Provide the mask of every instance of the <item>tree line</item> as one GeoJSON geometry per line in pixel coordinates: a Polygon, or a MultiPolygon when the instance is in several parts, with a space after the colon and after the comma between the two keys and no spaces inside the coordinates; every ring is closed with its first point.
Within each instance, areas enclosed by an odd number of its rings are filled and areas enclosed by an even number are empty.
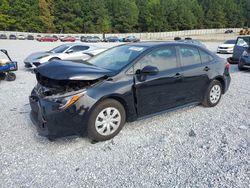
{"type": "Polygon", "coordinates": [[[0,30],[35,32],[79,33],[105,33],[118,32],[122,33],[131,32],[157,32],[177,30],[184,30],[210,28],[237,27],[247,26],[249,21],[250,13],[250,0],[55,0],[0,0],[0,30]]]}

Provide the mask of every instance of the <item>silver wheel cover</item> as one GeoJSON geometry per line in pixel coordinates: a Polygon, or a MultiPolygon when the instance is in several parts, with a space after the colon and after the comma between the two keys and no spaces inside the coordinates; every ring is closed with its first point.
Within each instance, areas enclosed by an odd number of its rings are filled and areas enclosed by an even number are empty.
{"type": "Polygon", "coordinates": [[[116,108],[112,107],[108,107],[104,109],[97,115],[95,123],[95,126],[96,130],[99,134],[104,136],[108,136],[112,134],[119,128],[121,121],[121,115],[119,111],[116,108]]]}
{"type": "Polygon", "coordinates": [[[210,93],[210,101],[212,104],[216,104],[219,100],[221,96],[221,87],[219,85],[215,85],[211,88],[210,93]]]}

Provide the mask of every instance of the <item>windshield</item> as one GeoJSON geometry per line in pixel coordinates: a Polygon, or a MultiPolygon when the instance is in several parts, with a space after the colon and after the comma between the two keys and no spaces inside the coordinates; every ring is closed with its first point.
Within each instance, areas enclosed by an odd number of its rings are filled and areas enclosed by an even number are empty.
{"type": "Polygon", "coordinates": [[[225,44],[235,44],[236,42],[236,40],[229,40],[224,43],[225,44]]]}
{"type": "Polygon", "coordinates": [[[51,50],[50,51],[50,52],[55,53],[62,53],[67,49],[69,48],[69,45],[63,45],[59,46],[51,50]]]}
{"type": "Polygon", "coordinates": [[[146,47],[134,46],[128,45],[130,46],[125,45],[123,46],[119,46],[106,51],[88,60],[88,64],[89,63],[98,67],[114,71],[117,71],[121,69],[127,65],[133,60],[146,50],[146,47]]]}

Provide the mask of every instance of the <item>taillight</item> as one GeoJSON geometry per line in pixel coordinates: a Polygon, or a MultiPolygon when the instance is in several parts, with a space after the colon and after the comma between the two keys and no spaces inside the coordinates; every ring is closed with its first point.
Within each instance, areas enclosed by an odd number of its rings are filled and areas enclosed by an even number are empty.
{"type": "Polygon", "coordinates": [[[230,63],[226,63],[225,66],[226,69],[230,69],[230,65],[231,67],[230,63]]]}

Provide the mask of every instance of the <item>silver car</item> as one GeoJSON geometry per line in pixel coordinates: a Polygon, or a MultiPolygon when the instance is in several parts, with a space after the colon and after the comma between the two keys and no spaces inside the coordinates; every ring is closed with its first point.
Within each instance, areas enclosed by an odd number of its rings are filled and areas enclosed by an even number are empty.
{"type": "Polygon", "coordinates": [[[99,48],[95,46],[82,44],[63,44],[49,51],[44,52],[40,52],[34,53],[28,56],[24,61],[25,67],[28,68],[33,68],[37,67],[43,63],[54,60],[65,60],[78,61],[82,61],[86,60],[95,55],[101,52],[107,50],[105,49],[99,48]]]}

